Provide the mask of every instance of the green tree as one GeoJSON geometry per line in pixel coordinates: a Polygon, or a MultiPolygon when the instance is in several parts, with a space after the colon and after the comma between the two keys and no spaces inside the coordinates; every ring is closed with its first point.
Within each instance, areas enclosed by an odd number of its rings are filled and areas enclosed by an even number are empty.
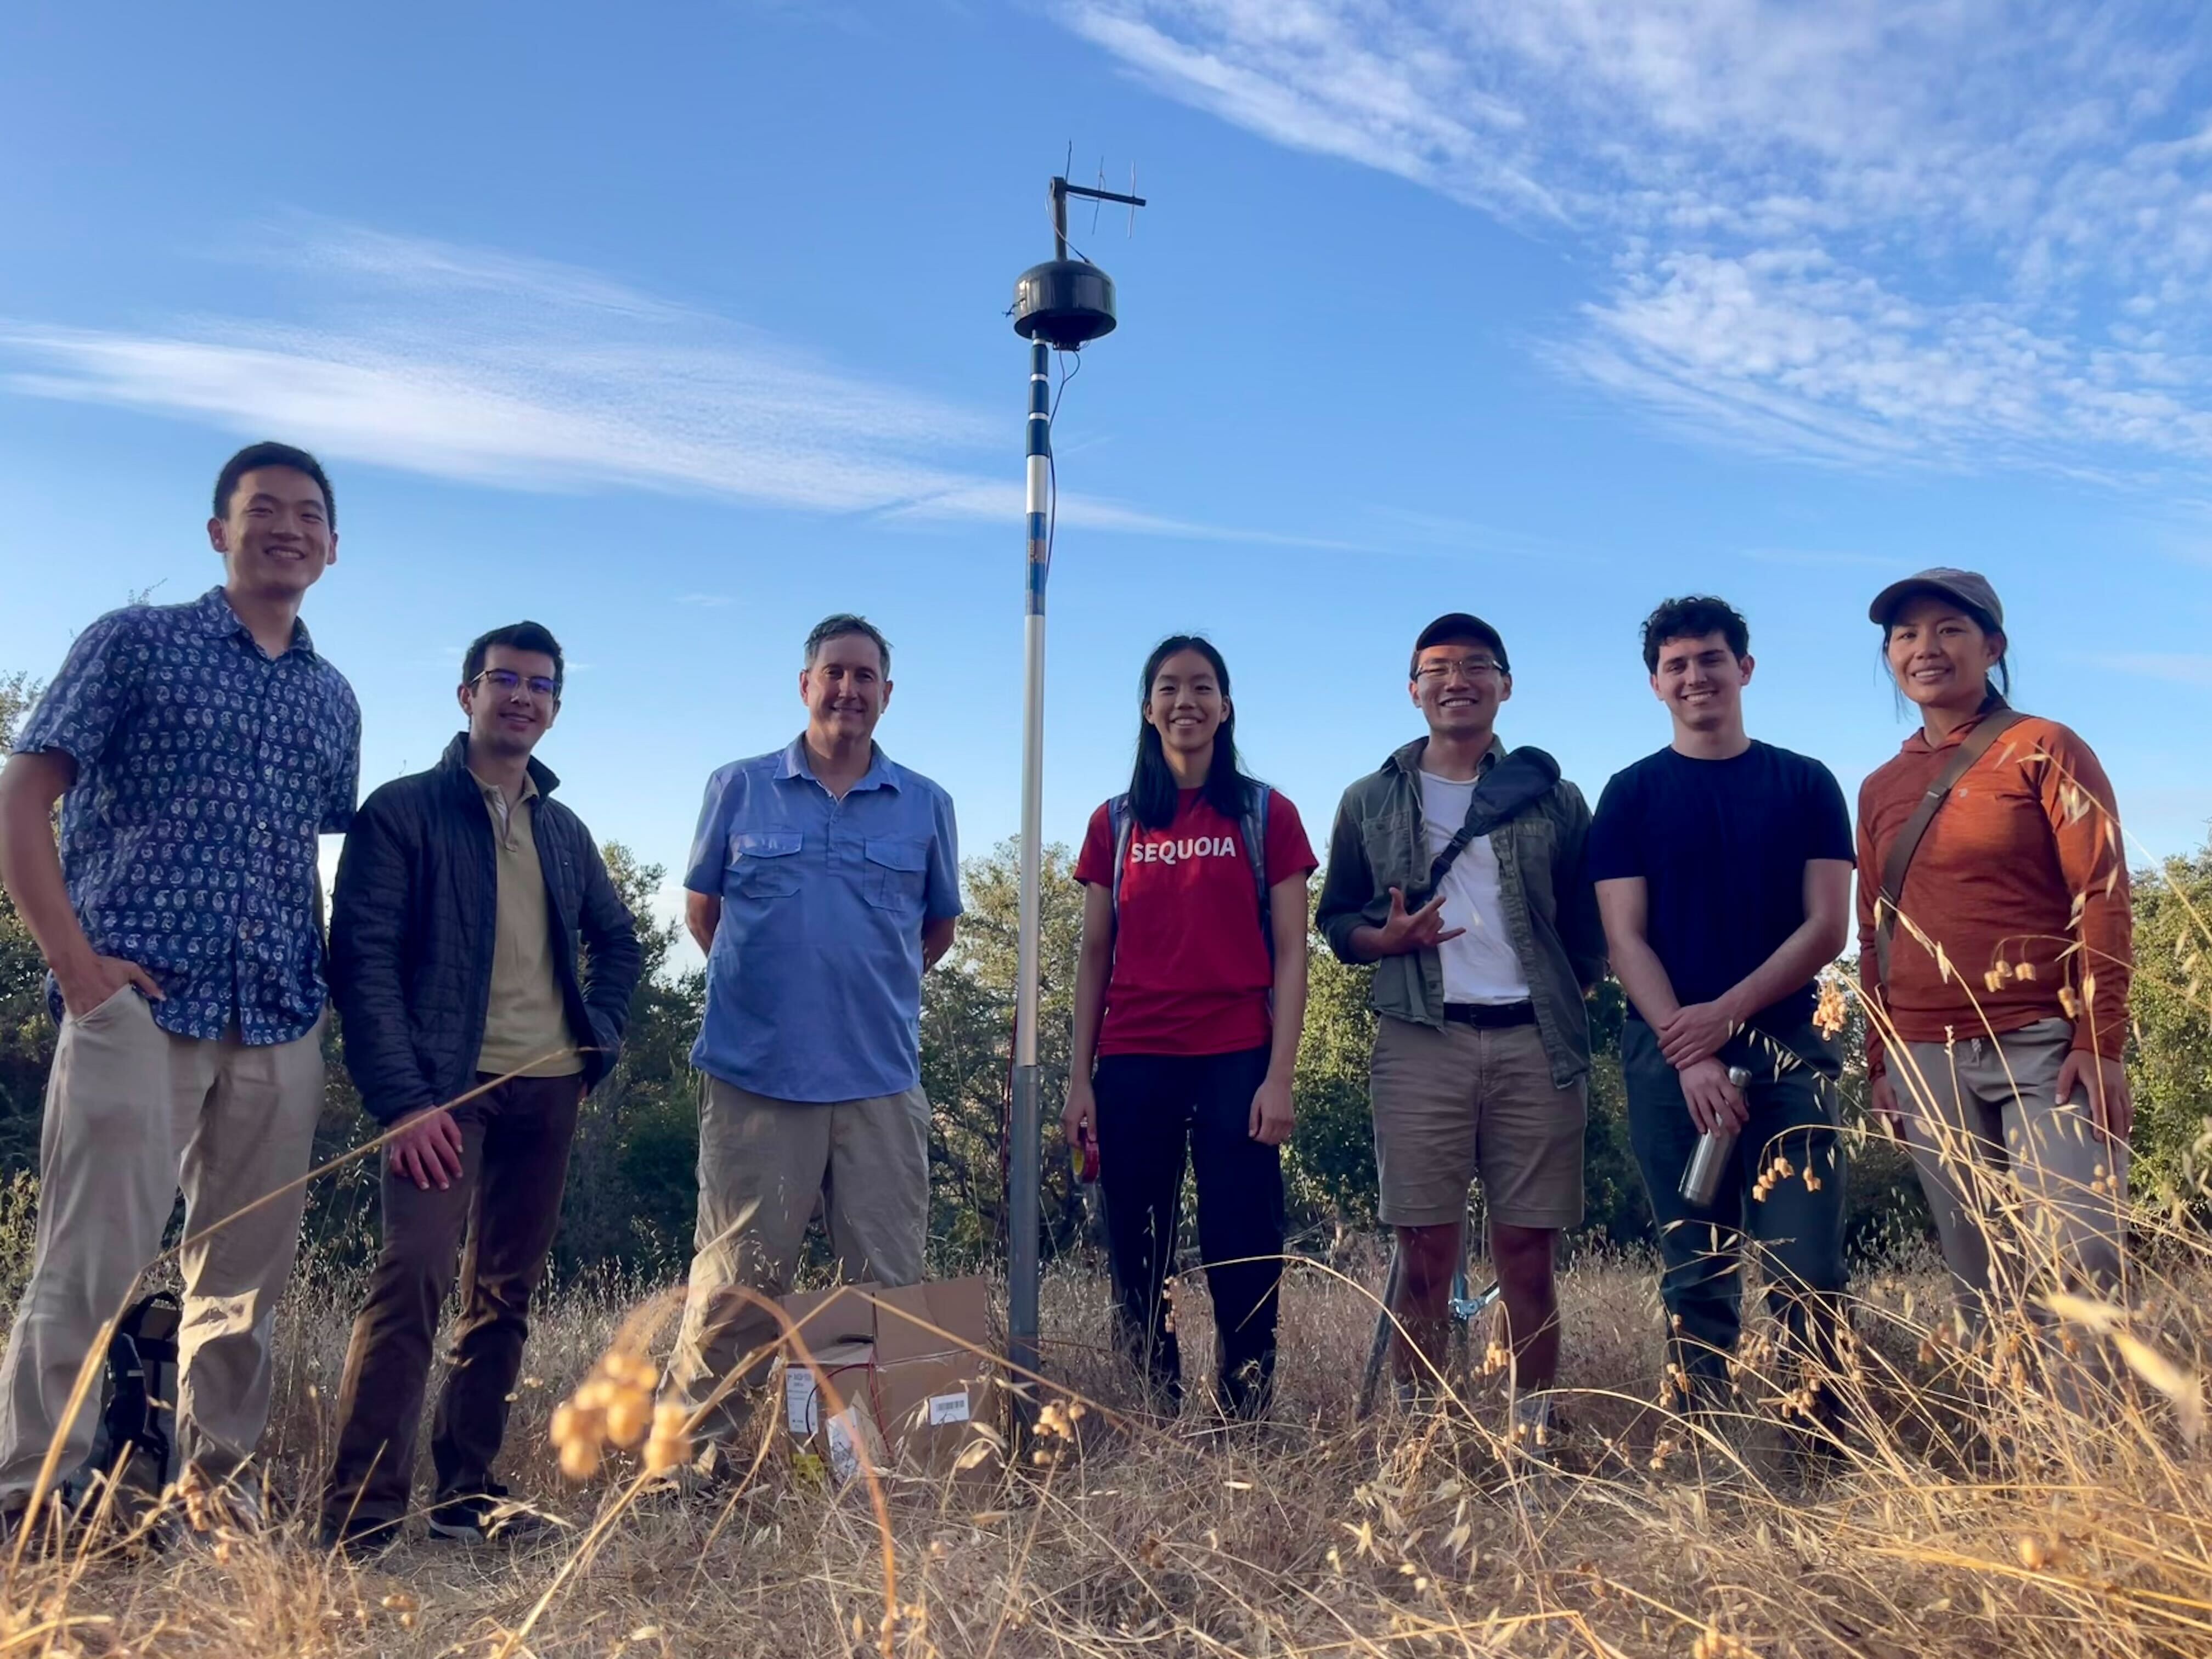
{"type": "Polygon", "coordinates": [[[1376,1017],[1368,1003],[1372,967],[1348,965],[1339,961],[1316,932],[1309,939],[1309,996],[1292,1088],[1297,1124],[1284,1156],[1288,1206],[1293,1233],[1320,1230],[1367,1230],[1376,1224],[1377,1182],[1368,1094],[1370,1062],[1376,1017]]]}
{"type": "Polygon", "coordinates": [[[665,866],[642,863],[622,843],[609,842],[602,850],[612,882],[637,920],[642,960],[620,1060],[614,1072],[586,1101],[580,1115],[562,1216],[557,1265],[567,1273],[619,1258],[652,1273],[670,1273],[689,1259],[696,1202],[698,1080],[690,1064],[690,1051],[703,1012],[704,969],[671,973],[668,962],[680,935],[674,918],[655,919],[654,902],[666,873],[665,866]]]}
{"type": "Polygon", "coordinates": [[[2130,995],[2131,1033],[2129,1059],[2137,1106],[2132,1185],[2175,1218],[2192,1213],[2202,1222],[2212,1216],[2212,843],[2189,857],[2169,860],[2161,870],[2136,872],[2134,888],[2136,972],[2130,995]]]}
{"type": "MultiPolygon", "coordinates": [[[[40,1101],[55,1036],[44,995],[45,963],[8,894],[0,888],[0,1176],[36,1168],[40,1101]]],[[[40,689],[26,673],[0,674],[0,760],[11,751],[14,734],[40,689]]]]}
{"type": "MultiPolygon", "coordinates": [[[[1844,1000],[1844,1024],[1832,1039],[1842,1054],[1843,1068],[1838,1085],[1840,1115],[1844,1128],[1846,1250],[1851,1257],[1863,1260],[1893,1255],[1931,1236],[1933,1224],[1908,1151],[1867,1115],[1866,1018],[1858,995],[1846,992],[1844,1000]]],[[[1841,959],[1829,971],[1840,986],[1857,984],[1856,960],[1841,959]]]]}
{"type": "MultiPolygon", "coordinates": [[[[969,1267],[1003,1249],[1006,1222],[1005,1162],[1018,964],[1018,845],[1011,840],[963,866],[964,912],[953,949],[923,982],[921,1068],[931,1103],[932,1242],[943,1267],[969,1267]]],[[[1041,1201],[1044,1251],[1048,1256],[1080,1241],[1088,1218],[1085,1196],[1061,1149],[1056,1122],[1065,1097],[1072,1024],[1073,975],[1081,930],[1082,897],[1066,848],[1055,844],[1044,848],[1042,884],[1039,1054],[1045,1154],[1041,1201]]]]}

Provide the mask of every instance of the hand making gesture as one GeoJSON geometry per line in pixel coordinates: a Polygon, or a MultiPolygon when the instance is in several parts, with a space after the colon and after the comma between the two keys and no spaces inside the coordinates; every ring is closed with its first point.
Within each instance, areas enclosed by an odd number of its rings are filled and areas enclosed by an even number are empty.
{"type": "Polygon", "coordinates": [[[1445,927],[1442,915],[1443,896],[1441,891],[1426,903],[1409,913],[1401,888],[1390,887],[1389,917],[1376,933],[1372,945],[1377,955],[1406,954],[1436,946],[1465,933],[1465,927],[1445,927]]]}

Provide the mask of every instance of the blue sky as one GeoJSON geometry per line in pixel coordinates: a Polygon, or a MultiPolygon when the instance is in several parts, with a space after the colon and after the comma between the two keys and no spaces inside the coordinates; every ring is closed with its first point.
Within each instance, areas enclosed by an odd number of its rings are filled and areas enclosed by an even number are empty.
{"type": "Polygon", "coordinates": [[[1402,689],[1407,642],[1438,611],[1473,608],[1504,631],[1517,672],[1504,734],[1552,749],[1587,790],[1666,737],[1636,654],[1637,623],[1665,594],[1716,590],[1752,619],[1754,732],[1826,759],[1849,790],[1903,738],[1863,605],[1886,579],[1937,562],[1987,571],[2009,606],[2021,704],[2075,725],[2106,757],[2140,854],[2196,847],[2212,813],[2201,727],[2212,673],[2212,36],[2197,8],[1676,0],[1384,5],[1377,0],[903,0],[903,3],[325,9],[9,7],[0,33],[0,665],[50,673],[74,629],[139,588],[181,599],[218,577],[200,528],[213,470],[238,441],[273,434],[318,448],[336,477],[342,554],[307,616],[362,696],[370,781],[428,763],[452,730],[459,650],[480,629],[526,613],[555,627],[574,661],[567,711],[543,751],[598,833],[678,866],[708,771],[793,733],[798,640],[827,611],[863,610],[897,647],[886,747],[952,789],[971,854],[1011,833],[1017,793],[1024,350],[1003,315],[1017,272],[1050,252],[1043,184],[1073,145],[1076,174],[1152,198],[1138,219],[1076,213],[1075,238],[1118,279],[1123,329],[1087,355],[1059,424],[1062,511],[1053,600],[1047,829],[1063,840],[1125,779],[1142,654],[1165,631],[1205,629],[1229,655],[1249,758],[1323,829],[1341,787],[1417,729],[1402,689]]]}

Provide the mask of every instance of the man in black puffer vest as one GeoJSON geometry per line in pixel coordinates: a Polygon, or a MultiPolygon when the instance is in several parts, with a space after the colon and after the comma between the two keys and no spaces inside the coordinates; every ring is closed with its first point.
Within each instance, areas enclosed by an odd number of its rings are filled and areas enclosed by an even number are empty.
{"type": "Polygon", "coordinates": [[[331,975],[349,1068],[370,1115],[402,1132],[387,1146],[382,1249],[351,1339],[340,1396],[338,1446],[322,1510],[324,1541],[358,1552],[394,1542],[410,1498],[416,1436],[440,1310],[467,1247],[452,1370],[434,1421],[433,1536],[465,1542],[521,1540],[544,1528],[490,1479],[527,1334],[526,1313],[555,1236],[571,1139],[582,1097],[614,1067],[641,957],[634,923],[582,822],[550,797],[559,781],[531,755],[561,706],[562,653],[549,630],[527,621],[486,634],[468,649],[459,698],[470,722],[434,768],[379,787],[357,814],[339,866],[332,920],[331,975]]]}

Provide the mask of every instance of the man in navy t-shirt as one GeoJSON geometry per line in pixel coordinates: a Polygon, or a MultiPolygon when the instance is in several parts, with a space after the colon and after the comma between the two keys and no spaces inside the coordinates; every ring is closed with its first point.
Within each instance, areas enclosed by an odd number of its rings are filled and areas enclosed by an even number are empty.
{"type": "Polygon", "coordinates": [[[1832,1409],[1820,1376],[1832,1362],[1842,1283],[1843,1169],[1835,1136],[1838,1054],[1814,1023],[1819,974],[1842,949],[1848,928],[1854,847],[1848,811],[1834,778],[1819,762],[1747,738],[1741,700],[1753,670],[1744,617],[1718,599],[1689,598],[1663,603],[1644,624],[1644,653],[1652,687],[1673,718],[1672,744],[1612,778],[1596,811],[1588,854],[1613,967],[1632,1007],[1621,1042],[1631,1135],[1660,1235],[1664,1267],[1661,1290],[1671,1323],[1668,1385],[1692,1411],[1721,1407],[1741,1322],[1741,1256],[1747,1235],[1759,1249],[1790,1352],[1808,1368],[1814,1415],[1832,1409]],[[1737,1133],[1714,1200],[1693,1206],[1679,1190],[1703,1133],[1737,1133]],[[1741,1088],[1729,1079],[1733,1067],[1751,1074],[1741,1088]]]}

